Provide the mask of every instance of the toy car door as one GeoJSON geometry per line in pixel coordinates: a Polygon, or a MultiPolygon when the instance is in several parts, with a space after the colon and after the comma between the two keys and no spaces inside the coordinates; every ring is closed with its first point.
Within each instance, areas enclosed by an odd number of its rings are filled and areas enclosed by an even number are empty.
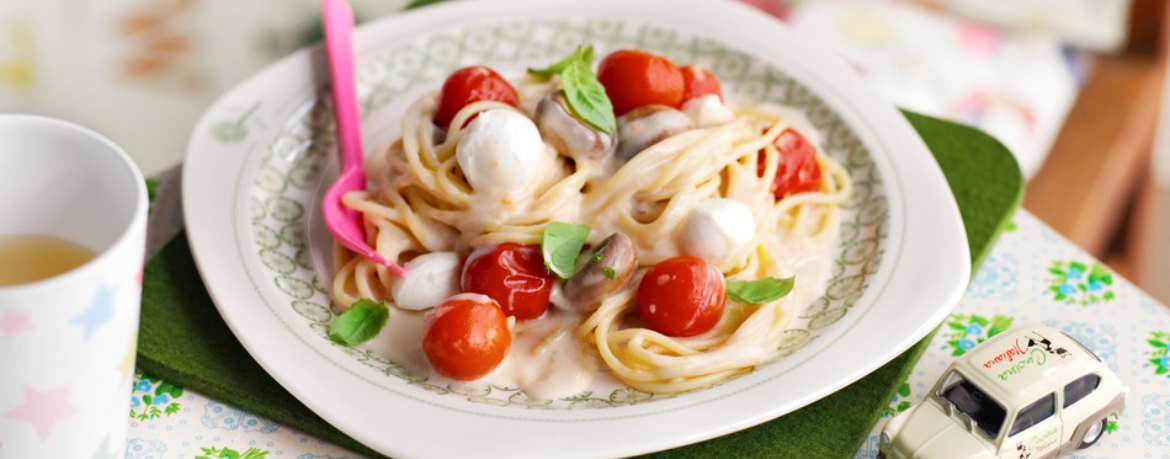
{"type": "Polygon", "coordinates": [[[1089,373],[1063,386],[1062,392],[1062,404],[1061,415],[1064,426],[1065,451],[1070,451],[1085,445],[1091,445],[1101,438],[1104,427],[1102,420],[1103,416],[1102,411],[1108,409],[1097,391],[1102,379],[1097,373],[1089,373]]]}
{"type": "Polygon", "coordinates": [[[1001,445],[999,458],[1004,459],[1038,459],[1054,457],[1060,452],[1062,433],[1062,420],[1058,411],[1057,398],[1055,393],[1049,393],[1020,409],[1016,413],[1006,436],[1001,445]]]}

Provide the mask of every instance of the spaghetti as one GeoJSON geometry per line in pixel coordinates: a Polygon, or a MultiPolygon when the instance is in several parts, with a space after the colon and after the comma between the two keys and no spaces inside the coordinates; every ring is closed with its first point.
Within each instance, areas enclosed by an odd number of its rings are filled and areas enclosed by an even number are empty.
{"type": "MultiPolygon", "coordinates": [[[[757,224],[746,250],[712,264],[730,280],[791,276],[798,261],[791,254],[824,254],[838,230],[840,207],[849,199],[852,185],[847,171],[836,161],[818,152],[815,159],[823,175],[818,190],[774,198],[771,186],[783,159],[774,143],[793,122],[776,107],[762,106],[736,110],[731,121],[712,127],[687,130],[650,145],[623,164],[611,156],[602,159],[572,158],[564,152],[548,152],[529,185],[506,198],[476,192],[467,181],[455,155],[468,120],[488,109],[517,110],[532,118],[536,100],[557,87],[528,78],[515,84],[520,95],[519,108],[496,101],[476,101],[457,111],[446,134],[432,122],[439,103],[439,94],[425,95],[408,109],[402,120],[403,137],[372,162],[371,179],[377,186],[371,191],[354,192],[342,198],[345,205],[364,214],[369,244],[387,259],[404,261],[420,254],[441,251],[467,253],[476,248],[503,243],[539,244],[544,226],[551,221],[581,222],[593,227],[585,243],[594,247],[610,234],[620,232],[628,236],[637,250],[639,267],[634,281],[571,324],[576,339],[592,349],[613,375],[631,387],[654,393],[673,393],[711,386],[777,357],[784,332],[803,307],[822,293],[823,282],[798,282],[792,294],[764,304],[750,305],[729,301],[720,321],[710,331],[691,337],[670,337],[645,327],[637,313],[635,291],[648,266],[684,253],[676,236],[694,207],[704,201],[719,198],[734,200],[748,207],[757,224]]],[[[389,300],[394,278],[387,268],[356,256],[335,243],[332,292],[338,306],[345,309],[361,298],[389,300]]],[[[574,314],[560,309],[549,314],[574,314]]]]}

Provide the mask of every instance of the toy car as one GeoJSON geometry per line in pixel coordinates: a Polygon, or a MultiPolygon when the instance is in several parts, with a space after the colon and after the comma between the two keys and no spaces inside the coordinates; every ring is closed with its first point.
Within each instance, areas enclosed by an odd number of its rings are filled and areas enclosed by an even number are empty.
{"type": "Polygon", "coordinates": [[[1099,440],[1105,431],[1108,418],[1122,412],[1128,390],[1095,354],[1064,333],[1045,326],[1032,326],[1006,331],[981,344],[953,363],[923,402],[891,419],[884,428],[880,440],[879,459],[973,459],[992,458],[1035,459],[1055,457],[1061,453],[1090,446],[1099,440]]]}

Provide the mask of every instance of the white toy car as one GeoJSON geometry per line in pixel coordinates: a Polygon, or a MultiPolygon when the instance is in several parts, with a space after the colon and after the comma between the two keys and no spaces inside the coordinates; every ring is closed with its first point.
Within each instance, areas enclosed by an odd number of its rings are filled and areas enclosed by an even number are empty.
{"type": "Polygon", "coordinates": [[[981,344],[953,363],[923,402],[891,419],[882,430],[879,459],[980,459],[987,458],[1036,459],[1057,457],[1060,453],[1090,446],[1103,435],[1109,416],[1121,414],[1128,390],[1097,356],[1071,337],[1046,326],[1032,326],[1006,331],[981,344]]]}

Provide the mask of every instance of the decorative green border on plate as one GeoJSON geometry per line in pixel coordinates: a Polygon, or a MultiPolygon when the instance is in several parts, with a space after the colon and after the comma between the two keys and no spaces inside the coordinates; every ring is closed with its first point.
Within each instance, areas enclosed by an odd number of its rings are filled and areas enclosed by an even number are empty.
{"type": "MultiPolygon", "coordinates": [[[[841,319],[865,291],[882,262],[889,226],[889,206],[879,173],[868,151],[855,134],[828,105],[782,70],[757,64],[750,56],[706,38],[682,38],[676,30],[649,26],[626,29],[625,24],[607,20],[530,20],[465,29],[457,33],[441,32],[398,45],[364,60],[358,68],[358,93],[364,114],[373,113],[409,91],[438,84],[449,72],[465,64],[484,62],[515,66],[558,59],[581,43],[594,43],[600,51],[633,47],[655,51],[678,62],[699,63],[714,69],[735,99],[774,102],[801,111],[823,136],[821,148],[844,165],[855,182],[854,197],[846,207],[828,291],[805,310],[782,344],[782,355],[788,355],[807,344],[828,326],[841,319]]],[[[317,182],[334,149],[332,114],[323,97],[315,97],[289,120],[281,120],[279,134],[269,143],[251,187],[249,213],[257,256],[267,271],[265,275],[286,296],[287,306],[305,319],[309,327],[327,343],[326,329],[335,317],[325,286],[313,264],[306,237],[306,203],[313,202],[317,182]]],[[[333,343],[361,364],[422,389],[443,395],[452,394],[476,403],[556,410],[626,406],[669,398],[626,388],[616,389],[607,395],[589,392],[554,400],[534,400],[515,387],[434,384],[428,376],[412,372],[400,364],[365,350],[342,347],[333,343]]],[[[256,109],[245,107],[236,125],[242,125],[256,109]]],[[[220,142],[222,131],[206,133],[220,142]]]]}

